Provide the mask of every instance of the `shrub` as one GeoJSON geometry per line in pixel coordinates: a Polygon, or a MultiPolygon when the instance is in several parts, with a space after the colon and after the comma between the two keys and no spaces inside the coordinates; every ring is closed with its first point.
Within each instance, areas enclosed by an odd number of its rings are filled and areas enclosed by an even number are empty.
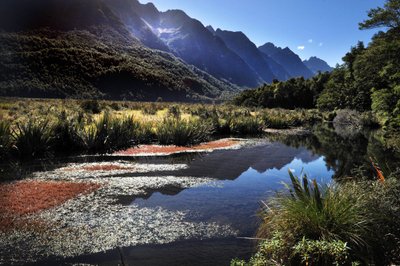
{"type": "Polygon", "coordinates": [[[18,157],[25,160],[34,159],[47,156],[51,154],[50,151],[53,138],[50,127],[48,126],[49,122],[47,121],[36,123],[31,120],[29,120],[25,125],[17,124],[17,129],[12,132],[12,137],[14,141],[14,146],[18,157]]]}
{"type": "Polygon", "coordinates": [[[258,247],[258,252],[247,262],[235,259],[231,263],[232,266],[238,266],[269,265],[273,266],[278,265],[356,265],[355,261],[351,264],[349,248],[345,242],[338,240],[329,241],[325,240],[309,240],[305,238],[298,242],[293,247],[288,245],[280,232],[275,232],[274,236],[270,239],[261,242],[258,247]],[[293,258],[290,262],[284,259],[288,254],[293,258]]]}
{"type": "Polygon", "coordinates": [[[156,131],[157,139],[160,144],[166,145],[173,144],[179,146],[184,146],[197,144],[208,140],[212,133],[212,129],[211,125],[197,121],[192,120],[188,121],[181,119],[167,119],[169,118],[163,120],[163,122],[159,124],[156,131]]]}

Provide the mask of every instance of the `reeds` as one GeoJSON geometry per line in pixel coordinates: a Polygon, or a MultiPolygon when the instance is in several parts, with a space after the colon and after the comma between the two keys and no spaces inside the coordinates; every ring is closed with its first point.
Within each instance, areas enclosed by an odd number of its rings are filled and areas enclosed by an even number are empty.
{"type": "Polygon", "coordinates": [[[27,123],[22,125],[17,123],[16,129],[12,131],[13,145],[15,148],[14,150],[19,158],[23,160],[28,160],[43,157],[50,155],[51,147],[54,135],[52,134],[50,126],[48,125],[48,121],[36,122],[31,120],[27,123]]]}
{"type": "Polygon", "coordinates": [[[320,186],[315,180],[310,182],[305,175],[300,180],[289,171],[291,185],[287,185],[289,193],[279,193],[268,201],[264,206],[260,214],[262,221],[256,238],[261,240],[257,254],[248,263],[236,260],[232,261],[232,265],[331,265],[376,264],[383,265],[398,264],[400,257],[400,250],[397,245],[400,241],[400,215],[398,211],[399,205],[400,183],[397,178],[385,179],[385,183],[374,181],[346,182],[339,184],[320,186]]]}
{"type": "Polygon", "coordinates": [[[137,142],[136,139],[135,131],[137,128],[137,123],[133,119],[133,117],[126,117],[121,119],[113,118],[110,114],[106,112],[100,118],[100,119],[93,124],[82,128],[79,134],[83,144],[86,150],[90,152],[111,152],[120,149],[131,147],[137,142]]]}
{"type": "Polygon", "coordinates": [[[230,130],[233,135],[258,135],[262,133],[264,124],[261,120],[256,117],[250,116],[239,116],[237,117],[233,117],[230,121],[230,130]]]}
{"type": "Polygon", "coordinates": [[[156,132],[157,139],[160,144],[167,145],[173,144],[179,146],[188,146],[201,143],[208,140],[212,134],[212,126],[207,123],[202,123],[201,121],[191,120],[189,121],[181,119],[170,118],[166,118],[157,127],[156,132]]]}
{"type": "Polygon", "coordinates": [[[333,265],[341,255],[328,253],[321,255],[321,249],[327,250],[330,245],[338,241],[349,244],[355,254],[369,249],[367,237],[369,233],[371,217],[364,207],[365,200],[362,195],[353,195],[338,186],[319,186],[315,180],[310,183],[306,175],[300,180],[290,172],[291,186],[287,186],[290,194],[279,194],[269,201],[262,214],[263,222],[259,229],[258,237],[266,239],[270,241],[277,233],[281,235],[282,251],[273,251],[282,253],[280,258],[287,263],[326,265],[333,265]],[[325,244],[313,252],[305,247],[317,244],[325,244]],[[305,255],[309,256],[307,260],[303,259],[305,255]]]}

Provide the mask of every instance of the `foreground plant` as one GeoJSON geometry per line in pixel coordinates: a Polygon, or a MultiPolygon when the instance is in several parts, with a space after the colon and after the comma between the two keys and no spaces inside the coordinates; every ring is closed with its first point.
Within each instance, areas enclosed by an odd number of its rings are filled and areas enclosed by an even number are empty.
{"type": "Polygon", "coordinates": [[[353,265],[359,262],[366,264],[373,263],[381,265],[398,264],[400,259],[400,198],[400,183],[397,178],[384,179],[379,175],[379,182],[375,181],[349,182],[326,186],[319,186],[315,180],[310,183],[305,175],[301,180],[289,172],[291,184],[288,188],[290,193],[279,193],[267,203],[261,213],[263,221],[259,229],[258,238],[263,239],[260,243],[258,251],[249,262],[233,260],[231,265],[353,265]]]}

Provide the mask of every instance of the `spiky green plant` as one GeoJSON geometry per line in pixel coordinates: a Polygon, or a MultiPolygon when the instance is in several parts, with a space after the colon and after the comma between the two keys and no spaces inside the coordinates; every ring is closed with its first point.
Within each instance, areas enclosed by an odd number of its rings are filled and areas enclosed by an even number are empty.
{"type": "Polygon", "coordinates": [[[263,124],[261,120],[255,117],[251,116],[239,116],[237,117],[233,117],[230,121],[230,130],[232,134],[237,135],[258,135],[262,133],[263,128],[263,124]]]}
{"type": "Polygon", "coordinates": [[[14,143],[15,150],[17,155],[20,159],[27,160],[34,159],[51,155],[51,147],[53,139],[51,129],[48,121],[38,122],[33,122],[33,120],[29,120],[26,124],[17,124],[16,129],[12,131],[12,136],[14,143]]]}
{"type": "Polygon", "coordinates": [[[132,117],[128,117],[121,119],[116,119],[106,112],[98,121],[93,124],[86,127],[82,128],[80,132],[80,136],[84,145],[88,151],[93,152],[109,152],[124,148],[130,147],[135,144],[135,132],[138,126],[134,121],[132,117]]]}
{"type": "Polygon", "coordinates": [[[80,124],[77,117],[73,118],[68,118],[64,110],[59,116],[57,122],[53,125],[52,131],[54,136],[53,143],[53,147],[56,152],[61,153],[77,152],[83,150],[83,145],[82,140],[79,136],[79,132],[80,124]]]}
{"type": "Polygon", "coordinates": [[[335,185],[327,186],[319,186],[315,180],[310,183],[305,175],[301,181],[290,172],[289,173],[291,181],[290,194],[279,194],[270,201],[267,206],[262,215],[263,221],[258,234],[262,238],[270,238],[272,232],[282,232],[286,241],[289,246],[293,246],[304,238],[311,240],[315,240],[334,241],[339,240],[347,243],[352,249],[355,254],[361,254],[363,250],[368,250],[369,246],[369,241],[368,237],[371,232],[371,225],[373,218],[365,207],[365,197],[360,194],[353,194],[344,187],[335,185]]]}
{"type": "Polygon", "coordinates": [[[11,145],[11,134],[10,125],[9,123],[4,121],[0,121],[0,159],[4,159],[8,155],[11,145]]]}
{"type": "Polygon", "coordinates": [[[192,120],[188,121],[181,119],[167,119],[169,118],[163,120],[163,122],[159,124],[156,131],[157,139],[160,144],[166,145],[173,144],[179,146],[184,146],[197,144],[208,140],[212,133],[212,126],[208,124],[197,121],[192,120]]]}

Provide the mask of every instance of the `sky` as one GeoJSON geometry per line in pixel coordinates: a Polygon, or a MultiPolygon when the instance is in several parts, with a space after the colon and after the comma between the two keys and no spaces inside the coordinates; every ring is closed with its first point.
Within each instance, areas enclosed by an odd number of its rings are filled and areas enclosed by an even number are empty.
{"type": "Polygon", "coordinates": [[[367,44],[378,30],[358,30],[358,23],[366,19],[368,10],[383,5],[385,0],[249,0],[245,1],[237,0],[140,0],[141,3],[153,2],[160,11],[165,11],[169,9],[180,9],[184,11],[190,16],[199,20],[206,26],[208,25],[225,30],[242,31],[258,46],[270,41],[280,47],[288,47],[298,54],[302,59],[307,59],[311,56],[316,56],[322,58],[332,66],[342,62],[341,58],[360,40],[367,44]]]}

